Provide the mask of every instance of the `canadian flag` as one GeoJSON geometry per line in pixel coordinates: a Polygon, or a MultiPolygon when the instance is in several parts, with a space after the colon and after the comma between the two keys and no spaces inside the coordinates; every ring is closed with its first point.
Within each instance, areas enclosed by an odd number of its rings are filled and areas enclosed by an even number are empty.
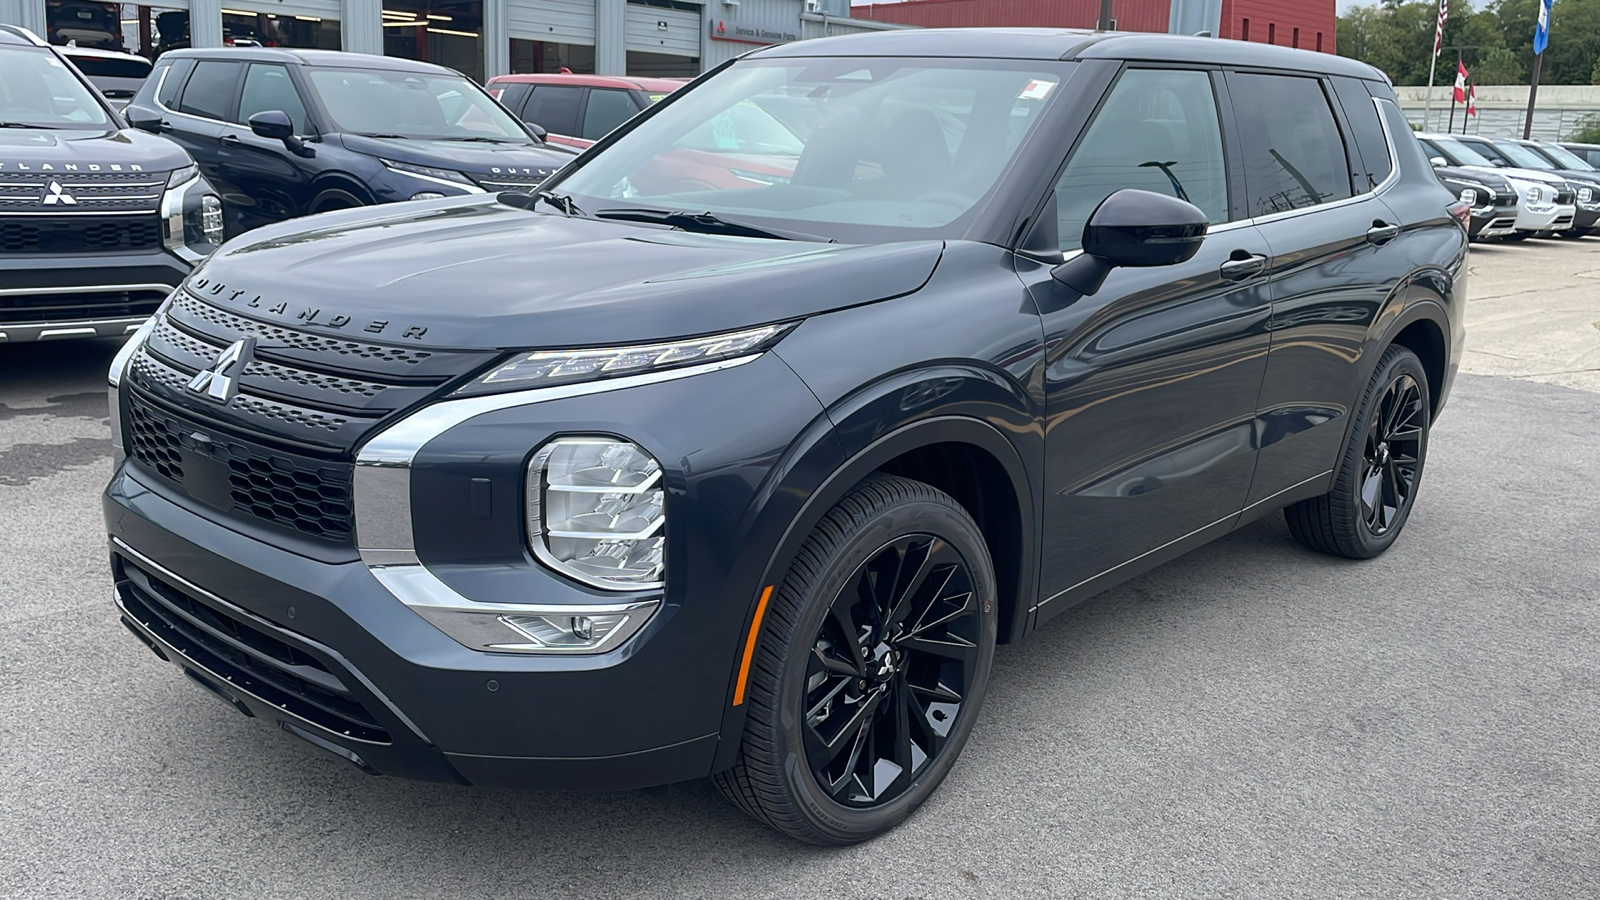
{"type": "Polygon", "coordinates": [[[1475,84],[1469,84],[1466,110],[1467,115],[1475,118],[1478,114],[1475,102],[1475,84]]]}
{"type": "Polygon", "coordinates": [[[1455,102],[1464,102],[1467,98],[1466,84],[1468,77],[1468,71],[1460,61],[1458,61],[1458,70],[1455,81],[1453,97],[1455,102]]]}

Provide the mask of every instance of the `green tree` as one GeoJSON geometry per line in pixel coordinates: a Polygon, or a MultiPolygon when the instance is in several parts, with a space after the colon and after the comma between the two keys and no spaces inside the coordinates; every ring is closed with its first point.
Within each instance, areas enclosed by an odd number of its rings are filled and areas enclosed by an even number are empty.
{"type": "Polygon", "coordinates": [[[1580,121],[1578,129],[1572,134],[1566,139],[1578,143],[1600,143],[1600,117],[1591,114],[1580,121]]]}
{"type": "Polygon", "coordinates": [[[1503,47],[1480,51],[1477,63],[1470,71],[1476,84],[1495,85],[1521,84],[1526,81],[1527,75],[1513,50],[1503,47]]]}

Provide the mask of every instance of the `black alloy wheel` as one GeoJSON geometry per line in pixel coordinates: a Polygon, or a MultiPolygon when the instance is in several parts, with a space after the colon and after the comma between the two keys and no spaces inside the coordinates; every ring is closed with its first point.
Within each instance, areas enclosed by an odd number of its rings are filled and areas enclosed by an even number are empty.
{"type": "Polygon", "coordinates": [[[891,829],[929,797],[949,772],[972,730],[986,692],[998,629],[998,603],[992,562],[981,531],[957,501],[925,483],[876,474],[861,483],[827,513],[803,545],[767,607],[749,677],[745,731],[736,765],[713,778],[725,795],[752,816],[793,837],[812,843],[839,845],[867,840],[891,829]]]}
{"type": "Polygon", "coordinates": [[[1397,525],[1402,512],[1408,509],[1417,482],[1426,415],[1421,386],[1410,374],[1401,374],[1388,385],[1368,428],[1364,447],[1360,497],[1363,521],[1374,536],[1381,536],[1397,525]]]}
{"type": "Polygon", "coordinates": [[[933,534],[913,534],[894,539],[874,553],[838,592],[814,639],[806,672],[803,714],[806,762],[821,788],[841,805],[869,807],[899,797],[944,749],[977,674],[981,621],[969,565],[949,543],[933,534]]]}
{"type": "Polygon", "coordinates": [[[1323,553],[1355,559],[1371,558],[1383,552],[1396,540],[1414,505],[1424,468],[1432,411],[1428,379],[1418,356],[1403,346],[1391,346],[1383,353],[1353,415],[1354,421],[1329,493],[1293,504],[1283,511],[1292,536],[1304,545],[1323,553]]]}

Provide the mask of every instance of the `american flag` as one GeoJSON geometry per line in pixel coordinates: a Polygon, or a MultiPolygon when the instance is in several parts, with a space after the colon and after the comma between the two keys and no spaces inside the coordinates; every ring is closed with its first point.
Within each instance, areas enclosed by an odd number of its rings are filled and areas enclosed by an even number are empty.
{"type": "Polygon", "coordinates": [[[1448,0],[1440,0],[1437,22],[1435,46],[1434,51],[1435,58],[1439,55],[1442,49],[1443,29],[1448,18],[1448,0]]]}

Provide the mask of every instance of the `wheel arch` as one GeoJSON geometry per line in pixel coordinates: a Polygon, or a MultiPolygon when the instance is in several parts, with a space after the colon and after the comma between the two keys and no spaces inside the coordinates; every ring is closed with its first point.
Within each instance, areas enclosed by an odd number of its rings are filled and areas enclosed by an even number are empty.
{"type": "Polygon", "coordinates": [[[372,192],[364,182],[352,175],[342,172],[328,172],[317,175],[308,186],[307,214],[311,214],[313,208],[320,197],[329,190],[340,190],[354,195],[366,205],[374,205],[376,201],[372,192]]]}
{"type": "Polygon", "coordinates": [[[1371,370],[1388,347],[1394,345],[1404,346],[1418,356],[1427,376],[1429,392],[1430,418],[1436,418],[1444,401],[1449,375],[1450,355],[1447,335],[1452,334],[1448,314],[1441,301],[1440,285],[1431,278],[1414,278],[1403,294],[1403,299],[1391,306],[1392,315],[1380,315],[1377,321],[1380,325],[1369,344],[1372,351],[1366,374],[1368,380],[1371,376],[1371,370]]]}

